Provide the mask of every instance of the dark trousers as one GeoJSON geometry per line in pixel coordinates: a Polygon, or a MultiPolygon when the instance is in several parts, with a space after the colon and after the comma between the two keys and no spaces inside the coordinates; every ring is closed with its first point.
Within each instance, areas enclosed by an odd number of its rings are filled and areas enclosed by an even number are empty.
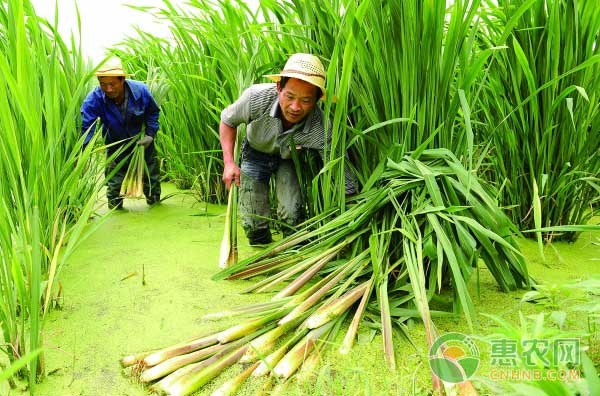
{"type": "Polygon", "coordinates": [[[283,224],[282,230],[285,235],[292,233],[295,226],[302,222],[305,216],[300,187],[292,160],[284,159],[277,155],[271,155],[259,152],[250,147],[246,141],[242,149],[239,197],[239,211],[242,225],[250,244],[263,244],[271,242],[271,233],[269,229],[269,220],[271,216],[271,205],[269,199],[269,182],[271,177],[275,177],[275,182],[277,202],[277,217],[283,224]]]}
{"type": "MultiPolygon", "coordinates": [[[[151,149],[146,149],[145,156],[145,160],[147,169],[143,179],[143,192],[148,204],[151,205],[160,201],[161,190],[160,181],[160,166],[155,151],[152,147],[151,149]]],[[[117,161],[111,161],[107,166],[105,173],[107,180],[107,195],[108,203],[110,208],[117,207],[121,207],[123,199],[120,195],[121,187],[127,171],[128,163],[126,163],[114,173],[112,177],[108,178],[110,174],[114,171],[118,163],[117,161]]]]}

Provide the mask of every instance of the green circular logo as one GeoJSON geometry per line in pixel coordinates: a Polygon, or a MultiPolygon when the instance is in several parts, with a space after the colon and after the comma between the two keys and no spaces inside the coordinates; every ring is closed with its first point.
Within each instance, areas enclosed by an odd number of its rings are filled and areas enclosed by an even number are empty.
{"type": "Polygon", "coordinates": [[[451,332],[443,335],[434,342],[429,351],[429,364],[434,374],[443,381],[450,383],[460,383],[469,379],[476,371],[479,365],[480,359],[479,351],[476,345],[471,338],[464,334],[455,332],[451,332]]]}

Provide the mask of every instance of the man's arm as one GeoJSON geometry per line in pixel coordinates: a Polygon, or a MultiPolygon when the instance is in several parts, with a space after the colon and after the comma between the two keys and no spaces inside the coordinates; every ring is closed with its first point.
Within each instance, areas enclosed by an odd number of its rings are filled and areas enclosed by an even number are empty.
{"type": "Polygon", "coordinates": [[[235,163],[234,152],[237,134],[237,126],[241,124],[248,124],[251,120],[251,108],[250,103],[252,99],[252,86],[244,91],[240,97],[232,104],[226,107],[221,113],[221,119],[219,127],[219,131],[220,141],[223,153],[224,168],[223,179],[228,191],[233,181],[238,187],[240,184],[240,170],[237,164],[235,163]]]}
{"type": "Polygon", "coordinates": [[[240,184],[240,170],[234,159],[234,150],[237,134],[237,129],[232,127],[221,121],[220,123],[219,130],[220,141],[223,153],[224,168],[223,177],[227,189],[229,190],[233,180],[238,187],[240,184]]]}
{"type": "Polygon", "coordinates": [[[147,102],[146,107],[144,112],[145,116],[145,125],[146,127],[144,133],[145,135],[141,139],[137,141],[137,145],[143,146],[145,149],[149,148],[152,144],[154,140],[156,134],[159,128],[159,120],[160,110],[154,99],[148,89],[146,87],[147,102]]]}
{"type": "Polygon", "coordinates": [[[154,138],[159,128],[159,120],[160,110],[154,99],[148,90],[148,102],[145,111],[145,120],[146,126],[145,135],[154,138]]]}
{"type": "Polygon", "coordinates": [[[94,91],[92,91],[86,98],[83,103],[80,110],[81,114],[82,124],[81,134],[87,134],[84,141],[84,146],[87,145],[92,137],[97,126],[95,123],[101,115],[99,109],[98,105],[97,100],[94,96],[94,91]]]}

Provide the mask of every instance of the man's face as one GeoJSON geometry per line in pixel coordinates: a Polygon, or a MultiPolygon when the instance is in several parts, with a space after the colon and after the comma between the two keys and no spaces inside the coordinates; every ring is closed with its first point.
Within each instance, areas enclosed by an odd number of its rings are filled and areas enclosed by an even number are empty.
{"type": "Polygon", "coordinates": [[[103,76],[98,78],[100,87],[107,97],[113,100],[118,99],[123,97],[124,89],[124,78],[116,76],[103,76]]]}
{"type": "Polygon", "coordinates": [[[280,105],[284,119],[289,123],[293,125],[303,120],[310,112],[314,107],[317,101],[317,87],[305,81],[294,78],[290,78],[281,90],[278,82],[277,87],[280,105]]]}

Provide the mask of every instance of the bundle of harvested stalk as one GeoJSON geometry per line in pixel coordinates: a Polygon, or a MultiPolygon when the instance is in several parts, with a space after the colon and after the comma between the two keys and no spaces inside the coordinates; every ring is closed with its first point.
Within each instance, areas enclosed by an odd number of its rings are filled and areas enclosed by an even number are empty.
{"type": "MultiPolygon", "coordinates": [[[[370,322],[371,327],[381,328],[386,360],[391,369],[396,367],[392,335],[395,330],[406,331],[402,324],[411,318],[422,318],[430,347],[436,337],[432,316],[454,314],[429,310],[429,302],[433,295],[450,285],[454,295],[452,312],[462,312],[471,326],[475,317],[474,306],[467,288],[469,280],[483,262],[504,291],[530,286],[526,267],[512,236],[519,233],[472,172],[467,171],[451,152],[439,148],[404,157],[400,163],[388,161],[359,195],[351,198],[346,212],[329,211],[301,225],[296,233],[274,243],[268,248],[218,273],[213,279],[248,279],[261,275],[263,279],[249,287],[246,292],[277,292],[268,303],[237,309],[229,313],[236,315],[249,314],[251,318],[239,325],[208,337],[208,341],[196,355],[170,360],[178,370],[155,385],[170,395],[187,395],[215,376],[223,367],[236,363],[247,364],[260,358],[261,362],[225,385],[234,389],[247,377],[267,374],[285,380],[295,372],[314,350],[330,344],[322,341],[334,338],[346,327],[340,351],[345,354],[352,348],[361,323],[370,322]],[[215,355],[205,363],[191,363],[209,352],[215,355]]],[[[142,364],[142,381],[156,380],[152,366],[145,358],[142,364]]],[[[192,355],[186,345],[167,348],[163,354],[171,356],[173,350],[192,355]]],[[[441,391],[440,381],[434,376],[432,380],[436,391],[441,391]]]]}
{"type": "Polygon", "coordinates": [[[224,235],[222,240],[219,261],[219,268],[227,268],[237,263],[238,256],[237,239],[237,197],[238,197],[236,184],[232,182],[228,196],[228,203],[226,215],[226,219],[224,229],[224,235]]]}
{"type": "Polygon", "coordinates": [[[124,197],[133,198],[144,198],[143,189],[143,179],[146,172],[145,153],[145,147],[136,145],[133,149],[130,159],[127,171],[124,178],[121,188],[120,195],[124,197]]]}

